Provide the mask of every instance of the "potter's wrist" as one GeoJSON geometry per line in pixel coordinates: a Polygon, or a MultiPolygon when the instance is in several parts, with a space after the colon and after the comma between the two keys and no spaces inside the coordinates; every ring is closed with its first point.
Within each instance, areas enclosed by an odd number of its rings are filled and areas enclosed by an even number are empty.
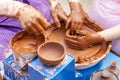
{"type": "Polygon", "coordinates": [[[104,42],[105,40],[99,33],[99,32],[98,32],[94,34],[93,32],[92,37],[94,39],[90,39],[93,41],[90,41],[94,44],[96,44],[104,42]]]}
{"type": "Polygon", "coordinates": [[[24,7],[28,5],[20,2],[17,2],[16,0],[15,5],[16,3],[15,7],[16,5],[16,10],[14,14],[15,17],[18,18],[19,18],[20,14],[21,16],[20,12],[24,10],[23,9],[27,8],[26,7],[24,7]]]}

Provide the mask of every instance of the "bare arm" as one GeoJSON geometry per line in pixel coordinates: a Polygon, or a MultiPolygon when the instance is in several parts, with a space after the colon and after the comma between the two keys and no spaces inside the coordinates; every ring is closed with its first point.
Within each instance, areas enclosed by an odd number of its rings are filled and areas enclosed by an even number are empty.
{"type": "Polygon", "coordinates": [[[0,16],[5,16],[12,17],[16,17],[17,12],[22,8],[25,6],[25,5],[21,3],[16,1],[6,0],[0,0],[0,16]]]}
{"type": "Polygon", "coordinates": [[[105,31],[98,32],[98,34],[100,34],[105,40],[106,41],[111,41],[117,39],[119,39],[120,37],[120,25],[118,25],[109,29],[103,30],[105,31]]]}
{"type": "Polygon", "coordinates": [[[45,32],[45,30],[49,28],[50,27],[50,23],[47,22],[47,21],[41,13],[31,6],[17,1],[7,0],[0,0],[0,16],[14,17],[17,18],[22,26],[23,27],[27,30],[26,31],[35,35],[38,35],[45,32]]]}

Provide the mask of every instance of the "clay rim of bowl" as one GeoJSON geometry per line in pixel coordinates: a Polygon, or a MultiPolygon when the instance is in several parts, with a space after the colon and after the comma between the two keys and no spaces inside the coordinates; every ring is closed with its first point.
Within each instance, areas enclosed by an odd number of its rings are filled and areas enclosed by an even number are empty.
{"type": "MultiPolygon", "coordinates": [[[[17,39],[15,38],[19,36],[17,35],[23,34],[21,33],[25,31],[23,30],[24,31],[20,31],[13,35],[13,37],[11,39],[9,44],[10,48],[14,49],[13,48],[14,43],[17,39]]],[[[21,37],[22,37],[22,36],[21,35],[21,37]]]]}
{"type": "MultiPolygon", "coordinates": [[[[95,74],[100,71],[104,71],[102,70],[98,70],[94,72],[93,72],[90,77],[90,80],[94,80],[93,79],[94,74],[95,74]]],[[[117,75],[114,73],[110,71],[109,72],[111,73],[115,76],[117,80],[119,80],[117,75]]]]}
{"type": "MultiPolygon", "coordinates": [[[[76,68],[77,67],[88,66],[96,63],[105,58],[109,52],[112,46],[111,42],[108,42],[107,48],[104,54],[100,57],[96,59],[91,61],[92,62],[79,63],[75,63],[76,68]]],[[[69,34],[70,30],[69,28],[66,32],[67,37],[69,34]]],[[[73,37],[75,36],[71,36],[69,37],[73,37]]]]}
{"type": "Polygon", "coordinates": [[[66,51],[66,50],[64,46],[58,42],[54,42],[56,41],[52,42],[46,42],[40,45],[37,50],[38,57],[39,57],[47,61],[58,61],[64,59],[66,51]],[[54,59],[47,59],[42,57],[39,52],[42,47],[46,44],[48,43],[54,43],[58,44],[63,47],[63,51],[64,50],[62,55],[58,58],[54,59]]]}
{"type": "MultiPolygon", "coordinates": [[[[20,31],[15,34],[14,34],[9,43],[10,48],[13,50],[14,50],[13,46],[16,41],[22,37],[24,37],[23,33],[24,34],[27,32],[24,30],[22,30],[20,31]]],[[[45,36],[43,34],[43,42],[42,43],[46,42],[45,41],[45,36]]],[[[35,53],[33,52],[35,51],[31,52],[31,53],[35,53]]],[[[30,53],[25,53],[28,54],[30,53]]]]}

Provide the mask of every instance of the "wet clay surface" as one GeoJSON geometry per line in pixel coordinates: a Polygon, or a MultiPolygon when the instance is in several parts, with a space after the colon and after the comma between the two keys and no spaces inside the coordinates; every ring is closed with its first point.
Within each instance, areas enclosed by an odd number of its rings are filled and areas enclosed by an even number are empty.
{"type": "Polygon", "coordinates": [[[29,62],[34,58],[35,58],[37,54],[36,54],[38,46],[44,42],[45,42],[45,39],[43,35],[37,36],[38,37],[29,34],[25,31],[20,31],[22,32],[19,32],[16,34],[15,35],[11,40],[10,42],[10,46],[12,49],[14,53],[14,55],[15,59],[14,57],[15,63],[18,67],[19,65],[19,69],[21,69],[29,62]]]}
{"type": "Polygon", "coordinates": [[[79,50],[83,50],[95,45],[101,43],[105,41],[104,38],[103,38],[96,32],[93,33],[86,30],[78,30],[76,34],[72,35],[70,32],[70,30],[67,30],[66,33],[65,42],[68,46],[69,47],[73,49],[79,50]]]}
{"type": "Polygon", "coordinates": [[[44,36],[42,35],[38,37],[33,36],[28,34],[25,32],[21,32],[17,34],[16,33],[16,37],[15,35],[14,38],[11,42],[12,47],[15,52],[20,53],[18,52],[25,53],[29,53],[36,52],[37,49],[39,45],[43,43],[44,41],[44,36]]]}
{"type": "MultiPolygon", "coordinates": [[[[67,51],[68,52],[72,54],[73,55],[74,55],[76,63],[82,63],[80,64],[85,63],[90,63],[95,60],[99,58],[104,55],[107,50],[111,50],[109,49],[108,48],[109,43],[108,45],[108,43],[104,43],[96,45],[84,50],[78,50],[72,49],[67,46],[64,41],[65,35],[66,32],[64,28],[62,28],[55,30],[49,37],[47,40],[50,41],[55,41],[59,42],[64,45],[67,51]]],[[[88,30],[92,32],[94,32],[94,30],[92,30],[92,29],[85,26],[84,25],[83,29],[88,30]]]]}
{"type": "Polygon", "coordinates": [[[35,38],[26,37],[28,38],[24,38],[20,40],[19,40],[16,42],[15,43],[13,46],[13,47],[16,51],[17,52],[22,52],[26,53],[35,52],[37,48],[36,46],[37,44],[37,40],[33,39],[35,38]]]}
{"type": "Polygon", "coordinates": [[[56,66],[57,65],[64,59],[65,55],[65,50],[64,45],[63,47],[60,43],[54,42],[47,42],[45,43],[44,43],[40,46],[39,47],[37,52],[38,54],[38,56],[42,63],[43,63],[49,66],[56,66]]]}
{"type": "Polygon", "coordinates": [[[117,76],[110,72],[106,70],[102,71],[103,70],[99,71],[98,71],[93,74],[91,78],[91,80],[118,80],[117,76]]]}
{"type": "Polygon", "coordinates": [[[69,28],[69,32],[68,34],[68,30],[65,38],[65,42],[70,48],[77,49],[86,49],[94,45],[105,41],[103,37],[96,33],[93,34],[91,31],[92,30],[94,31],[92,32],[96,32],[101,31],[104,29],[99,25],[95,22],[95,21],[91,19],[83,9],[81,4],[79,3],[81,2],[70,2],[70,6],[71,12],[69,16],[70,18],[70,22],[69,20],[67,21],[71,23],[68,24],[67,22],[69,28]],[[87,26],[87,27],[91,28],[91,30],[90,29],[88,30],[82,28],[86,28],[83,26],[87,26]]]}
{"type": "Polygon", "coordinates": [[[42,57],[48,60],[54,60],[59,58],[62,57],[65,51],[63,47],[62,46],[57,44],[58,43],[47,43],[45,44],[40,48],[39,52],[42,57]],[[48,55],[49,55],[49,56],[48,57],[48,55]]]}

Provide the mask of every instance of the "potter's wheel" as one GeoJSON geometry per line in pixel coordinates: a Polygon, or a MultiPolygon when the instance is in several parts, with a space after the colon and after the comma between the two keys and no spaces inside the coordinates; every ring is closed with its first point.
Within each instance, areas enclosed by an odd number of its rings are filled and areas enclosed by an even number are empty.
{"type": "MultiPolygon", "coordinates": [[[[75,58],[76,65],[75,63],[76,70],[77,69],[83,69],[88,68],[96,64],[102,59],[106,56],[109,51],[111,47],[110,43],[104,43],[97,45],[96,45],[85,50],[77,50],[69,48],[64,42],[65,34],[65,29],[64,28],[61,28],[54,30],[49,36],[47,39],[47,41],[55,41],[60,43],[64,45],[66,49],[66,51],[73,55],[75,58]],[[80,56],[79,58],[78,60],[78,56],[80,56]]],[[[85,27],[83,28],[90,31],[89,28],[85,27]]]]}

